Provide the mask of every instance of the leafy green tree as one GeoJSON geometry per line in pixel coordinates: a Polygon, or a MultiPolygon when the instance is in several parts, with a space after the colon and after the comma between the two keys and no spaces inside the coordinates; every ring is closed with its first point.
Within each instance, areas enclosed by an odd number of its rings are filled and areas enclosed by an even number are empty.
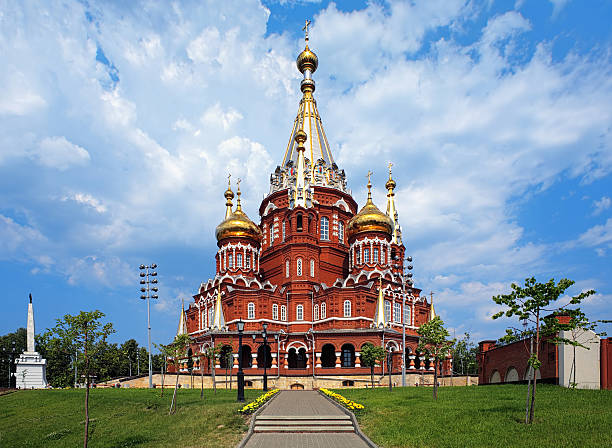
{"type": "MultiPolygon", "coordinates": [[[[576,328],[588,325],[588,321],[578,307],[571,307],[579,304],[586,298],[594,294],[595,290],[589,290],[572,297],[563,305],[559,306],[557,302],[561,296],[574,282],[568,279],[562,279],[556,284],[554,278],[545,283],[539,283],[532,277],[525,279],[524,288],[514,283],[511,284],[512,292],[508,294],[497,295],[492,298],[495,303],[506,308],[492,316],[493,320],[504,316],[510,318],[515,317],[519,320],[535,326],[535,330],[530,329],[522,330],[515,328],[508,328],[504,337],[500,338],[500,341],[509,343],[527,337],[535,337],[534,344],[530,350],[528,363],[533,372],[537,372],[541,364],[539,357],[540,342],[544,337],[557,344],[582,345],[567,338],[559,338],[559,330],[571,331],[576,328]],[[570,315],[569,323],[562,323],[556,318],[560,315],[570,315]]],[[[533,424],[537,381],[534,374],[534,380],[527,406],[525,423],[533,424]]]]}
{"type": "Polygon", "coordinates": [[[123,371],[125,376],[132,376],[134,371],[136,371],[137,354],[138,350],[138,342],[134,339],[129,339],[121,345],[120,349],[122,356],[122,365],[124,366],[123,371]]]}
{"type": "MultiPolygon", "coordinates": [[[[27,345],[26,341],[27,333],[25,328],[20,328],[13,333],[9,333],[0,337],[0,384],[4,385],[3,381],[9,382],[9,370],[14,376],[15,368],[14,360],[19,357],[20,354],[25,351],[27,345]]],[[[13,385],[13,380],[11,379],[10,384],[6,384],[9,388],[13,385]]]]}
{"type": "Polygon", "coordinates": [[[448,355],[455,342],[454,340],[449,340],[450,335],[448,331],[444,326],[444,321],[437,315],[435,318],[421,325],[417,331],[420,337],[418,346],[418,350],[425,353],[429,356],[434,358],[434,374],[433,397],[437,400],[439,363],[445,359],[448,355]]]}
{"type": "Polygon", "coordinates": [[[208,346],[202,353],[205,358],[207,358],[211,367],[211,374],[214,392],[216,396],[215,367],[216,361],[219,357],[221,352],[221,346],[212,346],[214,347],[208,346]]]}
{"type": "Polygon", "coordinates": [[[471,340],[470,334],[466,332],[462,338],[457,339],[451,350],[453,355],[453,373],[459,375],[473,375],[477,374],[477,358],[476,358],[478,349],[477,345],[471,340]]]}
{"type": "Polygon", "coordinates": [[[181,334],[176,336],[173,342],[167,345],[161,345],[157,346],[162,350],[162,352],[167,358],[168,362],[175,366],[176,372],[176,381],[170,408],[169,414],[176,412],[176,400],[179,378],[180,360],[185,357],[191,341],[191,339],[188,334],[181,334]]]}
{"type": "Polygon", "coordinates": [[[87,448],[89,432],[89,398],[90,378],[92,371],[92,359],[100,348],[101,342],[105,342],[108,336],[114,332],[111,322],[103,325],[100,321],[105,315],[105,314],[97,310],[89,312],[82,311],[76,316],[66,314],[63,319],[57,319],[57,324],[50,332],[54,334],[67,346],[71,346],[82,352],[81,363],[81,370],[85,376],[86,380],[85,405],[85,421],[84,448],[87,448]]]}
{"type": "Polygon", "coordinates": [[[360,353],[361,363],[363,366],[370,367],[371,379],[371,383],[373,389],[374,387],[374,369],[377,363],[381,363],[385,361],[386,353],[383,347],[372,345],[374,344],[367,342],[362,348],[360,353]]]}

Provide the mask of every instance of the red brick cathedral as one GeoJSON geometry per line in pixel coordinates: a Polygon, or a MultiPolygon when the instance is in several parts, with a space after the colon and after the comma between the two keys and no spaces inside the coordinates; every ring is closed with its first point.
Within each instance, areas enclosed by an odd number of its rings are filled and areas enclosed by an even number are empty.
{"type": "MultiPolygon", "coordinates": [[[[360,360],[360,347],[369,342],[393,352],[392,374],[401,373],[402,323],[406,324],[406,373],[433,372],[433,362],[417,352],[417,328],[434,314],[433,308],[405,276],[406,284],[402,283],[405,256],[394,193],[396,183],[392,178],[390,164],[385,213],[374,204],[368,175],[368,198],[361,211],[347,188],[345,173],[334,161],[313,94],[316,87],[311,75],[317,70],[318,58],[308,47],[308,37],[305,48],[297,58],[297,67],[304,77],[300,85],[303,94],[282,163],[270,176],[270,189],[259,208],[260,221],[257,225],[242,211],[239,181],[235,195],[229,184],[225,193],[226,205],[225,217],[216,229],[217,247],[215,277],[202,284],[189,307],[181,316],[180,331],[187,331],[191,337],[196,371],[203,367],[208,374],[210,367],[207,362],[199,363],[199,355],[210,346],[221,346],[223,355],[216,365],[220,369],[238,369],[238,343],[237,320],[245,321],[242,362],[248,384],[262,376],[265,359],[270,380],[284,385],[322,379],[342,379],[345,385],[367,378],[370,371],[360,360]],[[268,346],[266,356],[262,336],[263,324],[267,324],[268,346]]],[[[387,374],[387,366],[376,367],[377,374],[387,374]]]]}

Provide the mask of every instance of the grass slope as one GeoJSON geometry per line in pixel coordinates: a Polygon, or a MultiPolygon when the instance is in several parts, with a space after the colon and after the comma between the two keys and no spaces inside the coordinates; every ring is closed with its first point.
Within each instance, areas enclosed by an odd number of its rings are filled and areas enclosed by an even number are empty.
{"type": "Polygon", "coordinates": [[[572,390],[550,385],[538,385],[535,412],[535,423],[529,426],[522,423],[524,419],[526,392],[526,385],[500,385],[494,386],[440,388],[437,402],[433,401],[431,388],[395,388],[391,394],[387,389],[345,389],[336,391],[348,398],[365,405],[365,410],[357,415],[361,428],[373,442],[384,448],[411,447],[487,447],[612,447],[612,391],[588,390],[572,390]]]}
{"type": "MultiPolygon", "coordinates": [[[[236,391],[219,390],[215,396],[211,390],[205,390],[204,400],[199,399],[200,390],[178,390],[178,410],[173,416],[167,415],[173,391],[167,389],[161,398],[159,390],[137,389],[92,389],[90,396],[90,447],[118,448],[179,446],[183,448],[198,447],[235,447],[248,429],[237,410],[240,406],[236,401],[236,391]]],[[[33,390],[15,392],[0,397],[0,447],[82,447],[84,426],[84,390],[33,390]]],[[[262,391],[246,390],[245,394],[247,402],[256,398],[262,391]]]]}

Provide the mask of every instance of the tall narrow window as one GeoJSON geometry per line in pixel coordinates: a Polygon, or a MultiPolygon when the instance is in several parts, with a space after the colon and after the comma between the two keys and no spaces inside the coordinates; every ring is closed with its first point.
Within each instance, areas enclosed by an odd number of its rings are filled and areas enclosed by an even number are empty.
{"type": "Polygon", "coordinates": [[[297,305],[296,310],[296,320],[300,321],[303,320],[303,305],[297,305]]]}
{"type": "Polygon", "coordinates": [[[273,304],[272,309],[272,319],[274,320],[278,320],[278,306],[277,304],[273,304]]]}
{"type": "Polygon", "coordinates": [[[318,304],[314,306],[314,315],[313,320],[318,320],[319,318],[319,306],[318,304]]]}
{"type": "Polygon", "coordinates": [[[315,265],[314,259],[311,259],[310,262],[310,276],[313,277],[314,277],[315,265]]]}
{"type": "Polygon", "coordinates": [[[241,253],[237,253],[236,256],[236,263],[238,268],[242,268],[242,262],[243,254],[241,253]]]}
{"type": "Polygon", "coordinates": [[[203,310],[201,313],[201,328],[199,329],[203,329],[207,327],[206,314],[206,310],[203,310]]]}
{"type": "Polygon", "coordinates": [[[281,305],[281,321],[285,321],[287,320],[286,307],[285,305],[281,305]]]}
{"type": "Polygon", "coordinates": [[[344,224],[341,220],[339,223],[338,232],[338,237],[339,243],[344,243],[344,224]]]}
{"type": "Polygon", "coordinates": [[[372,254],[372,262],[374,263],[378,263],[378,258],[379,252],[377,248],[374,248],[372,254]]]}
{"type": "Polygon", "coordinates": [[[364,258],[364,263],[369,263],[370,260],[369,255],[369,249],[367,248],[363,250],[364,258]]]}
{"type": "Polygon", "coordinates": [[[320,309],[321,319],[325,319],[326,317],[326,304],[324,301],[321,305],[320,309]]]}
{"type": "Polygon", "coordinates": [[[248,303],[248,319],[255,319],[255,305],[253,302],[249,302],[251,303],[248,303]]]}
{"type": "Polygon", "coordinates": [[[286,278],[288,278],[290,273],[289,268],[289,260],[286,260],[285,265],[285,272],[286,278]]]}
{"type": "Polygon", "coordinates": [[[270,228],[270,246],[272,246],[274,241],[274,225],[271,225],[270,228]]]}
{"type": "Polygon", "coordinates": [[[211,326],[214,319],[214,308],[212,307],[211,306],[208,310],[208,322],[207,326],[209,327],[211,326]]]}
{"type": "Polygon", "coordinates": [[[283,243],[285,241],[286,233],[286,223],[284,220],[282,223],[282,239],[283,243]]]}
{"type": "Polygon", "coordinates": [[[403,317],[403,321],[406,325],[410,325],[411,323],[411,310],[409,305],[405,305],[404,308],[403,317]]]}
{"type": "Polygon", "coordinates": [[[344,317],[351,317],[351,304],[350,300],[345,300],[344,303],[344,317]]]}
{"type": "Polygon", "coordinates": [[[395,302],[393,306],[393,321],[398,323],[401,322],[401,305],[399,302],[395,302]]]}
{"type": "Polygon", "coordinates": [[[228,268],[231,269],[234,267],[233,260],[233,254],[228,254],[228,268]]]}
{"type": "Polygon", "coordinates": [[[250,253],[246,255],[245,260],[245,268],[249,269],[251,264],[251,257],[250,253]]]}
{"type": "Polygon", "coordinates": [[[357,249],[356,247],[356,265],[360,265],[361,263],[361,252],[358,247],[357,249]]]}
{"type": "Polygon", "coordinates": [[[297,277],[302,276],[302,272],[303,268],[302,263],[302,259],[300,258],[298,258],[296,263],[296,267],[297,277]]]}
{"type": "Polygon", "coordinates": [[[296,223],[298,233],[303,231],[303,217],[301,213],[298,213],[296,223]]]}
{"type": "Polygon", "coordinates": [[[322,217],[321,219],[320,236],[321,240],[329,240],[329,219],[326,217],[322,217]]]}
{"type": "Polygon", "coordinates": [[[391,305],[390,301],[386,300],[384,303],[384,314],[385,322],[389,322],[391,318],[391,305]]]}

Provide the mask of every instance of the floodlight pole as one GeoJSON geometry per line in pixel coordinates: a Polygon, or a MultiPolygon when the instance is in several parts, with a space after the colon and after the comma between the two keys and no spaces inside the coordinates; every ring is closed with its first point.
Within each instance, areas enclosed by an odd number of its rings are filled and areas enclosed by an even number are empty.
{"type": "MultiPolygon", "coordinates": [[[[411,272],[405,273],[403,265],[395,265],[402,270],[401,274],[398,274],[402,282],[402,352],[402,387],[406,387],[406,325],[405,318],[406,314],[405,310],[406,302],[406,283],[410,284],[409,285],[410,291],[412,294],[412,279],[411,281],[412,274],[411,272]]],[[[413,270],[413,266],[410,264],[405,268],[409,271],[413,270]]],[[[409,256],[405,258],[409,263],[412,262],[412,258],[413,257],[409,256]]]]}
{"type": "Polygon", "coordinates": [[[150,307],[150,298],[157,299],[158,297],[157,293],[158,289],[156,285],[158,281],[157,278],[149,278],[158,276],[156,271],[149,272],[149,269],[156,269],[157,265],[154,263],[150,265],[140,265],[140,275],[141,279],[140,281],[141,287],[140,291],[143,293],[140,298],[147,301],[147,317],[148,339],[148,353],[149,375],[149,388],[153,388],[152,373],[152,364],[151,341],[150,307]],[[154,287],[150,287],[151,283],[153,283],[154,287]],[[150,294],[152,290],[154,294],[150,294]]]}

